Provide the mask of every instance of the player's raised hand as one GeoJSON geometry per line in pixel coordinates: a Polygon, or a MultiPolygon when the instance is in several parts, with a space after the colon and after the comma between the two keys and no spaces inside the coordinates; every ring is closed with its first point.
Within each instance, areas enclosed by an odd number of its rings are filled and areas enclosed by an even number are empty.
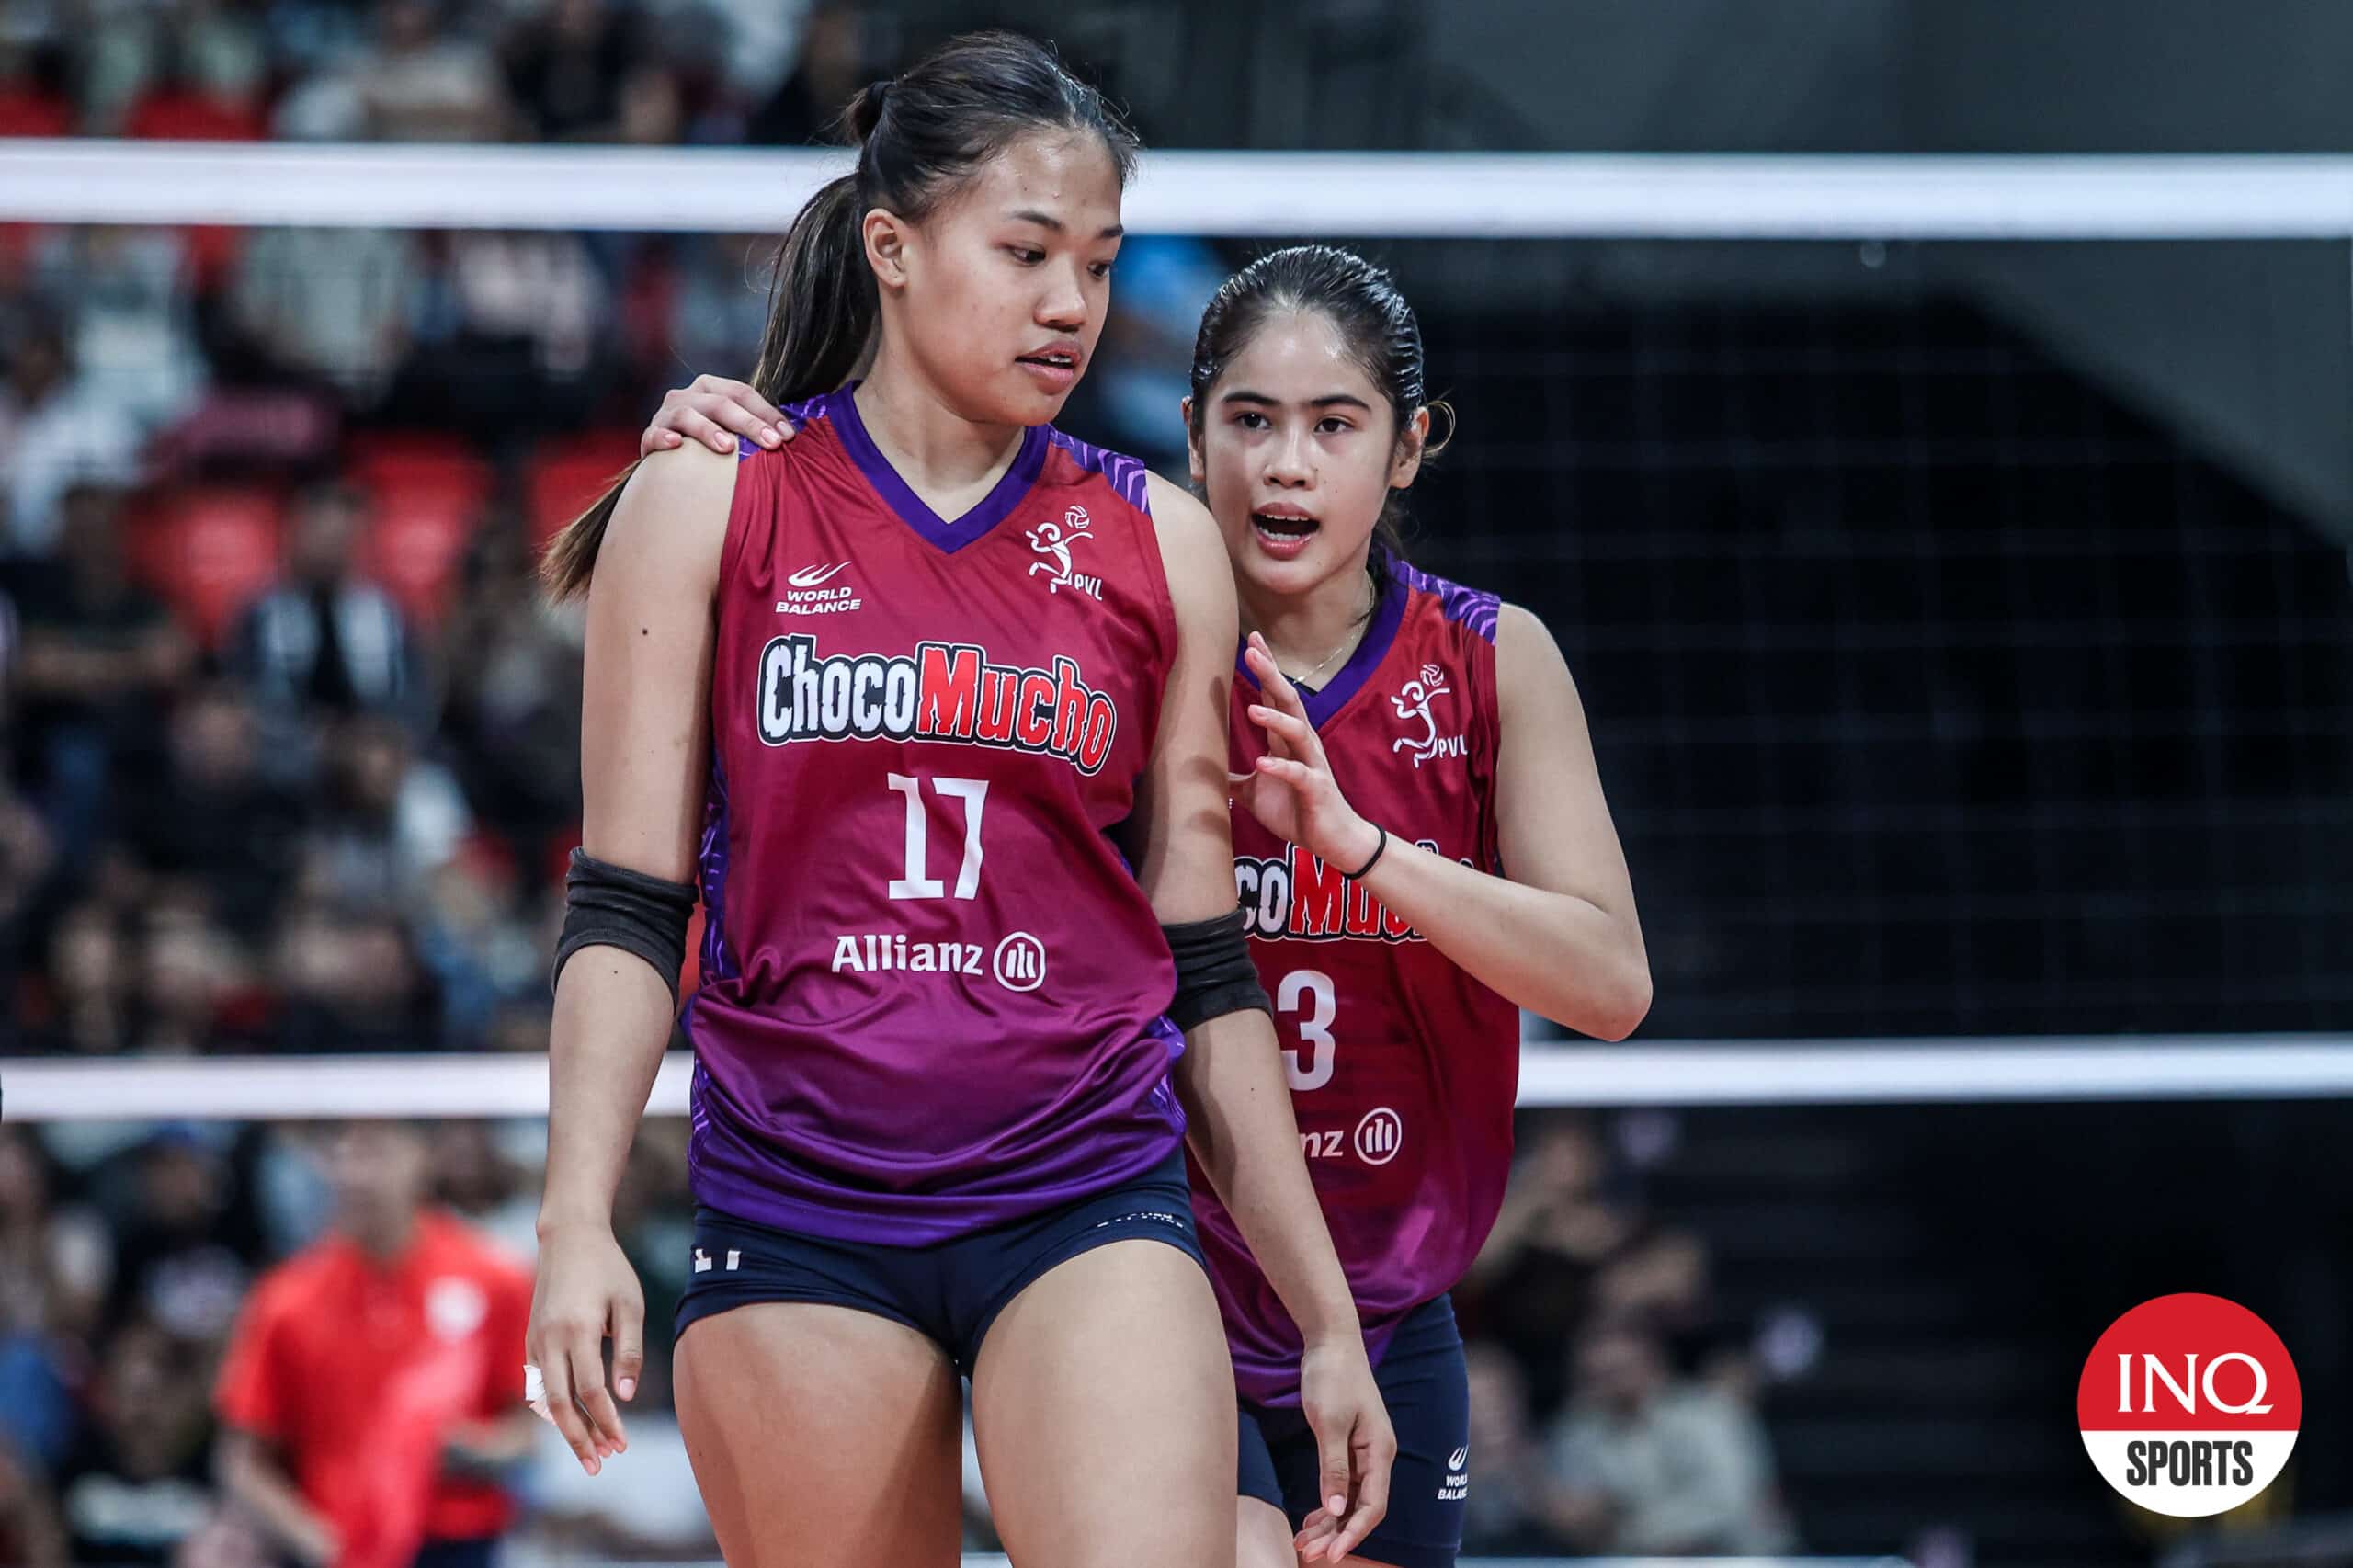
{"type": "Polygon", "coordinates": [[[1352,809],[1332,773],[1326,756],[1297,690],[1278,667],[1264,639],[1255,631],[1249,637],[1244,657],[1259,682],[1263,700],[1248,709],[1249,717],[1267,733],[1268,751],[1256,762],[1252,774],[1235,782],[1234,797],[1268,833],[1301,846],[1341,869],[1362,867],[1380,845],[1378,830],[1352,809]]]}
{"type": "Polygon", "coordinates": [[[1315,1437],[1319,1458],[1319,1524],[1313,1516],[1294,1541],[1302,1562],[1340,1562],[1357,1549],[1386,1515],[1392,1470],[1397,1450],[1395,1434],[1359,1337],[1351,1336],[1347,1343],[1309,1347],[1301,1363],[1301,1407],[1315,1437]]]}
{"type": "Polygon", "coordinates": [[[527,1345],[529,1367],[538,1369],[543,1383],[545,1414],[557,1426],[588,1474],[597,1474],[604,1460],[627,1449],[627,1439],[612,1392],[631,1400],[642,1370],[643,1307],[642,1286],[609,1226],[582,1223],[543,1233],[527,1345]],[[613,1389],[608,1390],[604,1346],[608,1334],[614,1345],[613,1389]]]}
{"type": "Polygon", "coordinates": [[[666,392],[661,407],[641,437],[640,457],[677,447],[687,439],[702,440],[722,453],[735,451],[739,436],[750,438],[765,449],[776,449],[792,438],[795,426],[752,386],[738,381],[700,374],[689,385],[666,392]]]}

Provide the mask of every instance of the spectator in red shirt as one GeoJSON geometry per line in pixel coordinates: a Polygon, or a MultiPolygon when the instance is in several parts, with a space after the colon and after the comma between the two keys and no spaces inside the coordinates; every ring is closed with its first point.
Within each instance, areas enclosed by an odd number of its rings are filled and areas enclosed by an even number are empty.
{"type": "Polygon", "coordinates": [[[486,1568],[516,1510],[501,1475],[530,1451],[535,1424],[520,1396],[532,1278],[525,1267],[427,1203],[430,1145],[422,1128],[397,1121],[346,1123],[325,1143],[337,1214],[331,1233],[268,1274],[255,1290],[226,1357],[214,1400],[224,1431],[217,1467],[223,1490],[300,1562],[324,1568],[486,1568]]]}

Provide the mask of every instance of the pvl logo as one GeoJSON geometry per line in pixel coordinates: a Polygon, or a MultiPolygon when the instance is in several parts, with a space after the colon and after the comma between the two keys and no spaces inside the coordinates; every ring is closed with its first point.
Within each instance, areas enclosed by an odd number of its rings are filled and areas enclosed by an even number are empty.
{"type": "Polygon", "coordinates": [[[2280,1473],[2293,1448],[2301,1420],[2301,1388],[2294,1365],[2279,1338],[2259,1316],[2236,1303],[2210,1294],[2184,1293],[2153,1299],[2118,1318],[2096,1343],[2078,1383],[2079,1428],[2095,1466],[2116,1491],[2149,1510],[2178,1517],[2200,1517],[2226,1511],[2256,1495],[2280,1473]]]}

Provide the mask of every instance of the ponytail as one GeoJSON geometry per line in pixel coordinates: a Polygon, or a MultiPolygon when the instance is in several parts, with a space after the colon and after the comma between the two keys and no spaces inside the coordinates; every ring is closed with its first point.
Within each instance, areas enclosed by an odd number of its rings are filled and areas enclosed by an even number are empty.
{"type": "MultiPolygon", "coordinates": [[[[773,404],[799,402],[841,386],[855,369],[875,326],[878,310],[874,277],[862,259],[862,212],[855,173],[827,182],[799,211],[779,247],[771,278],[769,315],[751,384],[773,404]]],[[[586,591],[605,532],[637,462],[631,463],[587,508],[551,539],[540,564],[541,577],[551,597],[561,602],[586,591]]]]}

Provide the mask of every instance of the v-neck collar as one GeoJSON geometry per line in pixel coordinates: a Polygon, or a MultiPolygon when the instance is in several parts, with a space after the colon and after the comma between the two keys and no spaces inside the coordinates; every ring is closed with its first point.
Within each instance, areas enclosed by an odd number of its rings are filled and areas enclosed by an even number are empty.
{"type": "Polygon", "coordinates": [[[1050,437],[1049,426],[1028,426],[1013,461],[986,496],[953,522],[944,519],[909,486],[875,443],[862,421],[853,396],[858,383],[851,382],[831,395],[827,406],[842,445],[881,499],[911,528],[939,551],[952,553],[986,536],[1029,495],[1042,471],[1050,437]]]}
{"type": "MultiPolygon", "coordinates": [[[[1324,687],[1302,694],[1302,703],[1310,723],[1319,730],[1359,692],[1385,658],[1395,639],[1405,608],[1408,589],[1402,574],[1384,559],[1382,563],[1385,586],[1363,638],[1342,668],[1324,687]]],[[[1241,677],[1258,689],[1258,681],[1238,648],[1235,665],[1241,677]]]]}

